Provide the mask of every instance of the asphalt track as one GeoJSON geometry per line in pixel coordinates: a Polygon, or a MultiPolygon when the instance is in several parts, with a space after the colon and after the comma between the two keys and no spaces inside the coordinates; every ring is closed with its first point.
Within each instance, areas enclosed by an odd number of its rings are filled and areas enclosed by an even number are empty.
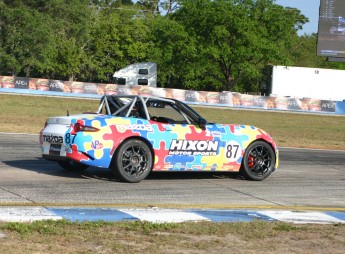
{"type": "Polygon", "coordinates": [[[64,171],[55,163],[41,159],[38,139],[38,135],[0,133],[0,206],[41,206],[132,207],[189,208],[208,209],[292,209],[334,211],[345,211],[345,151],[312,150],[285,148],[280,148],[280,168],[265,180],[260,182],[246,181],[236,174],[226,173],[153,173],[145,180],[137,184],[122,183],[113,178],[111,171],[107,169],[90,168],[83,172],[76,173],[64,171]]]}

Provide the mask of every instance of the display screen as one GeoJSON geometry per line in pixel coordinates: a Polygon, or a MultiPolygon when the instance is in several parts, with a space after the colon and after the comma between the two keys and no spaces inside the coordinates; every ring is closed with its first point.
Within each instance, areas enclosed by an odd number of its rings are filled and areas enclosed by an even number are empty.
{"type": "Polygon", "coordinates": [[[317,54],[320,56],[324,56],[337,58],[341,58],[345,57],[345,0],[321,0],[320,5],[319,23],[318,36],[318,41],[317,54]]]}

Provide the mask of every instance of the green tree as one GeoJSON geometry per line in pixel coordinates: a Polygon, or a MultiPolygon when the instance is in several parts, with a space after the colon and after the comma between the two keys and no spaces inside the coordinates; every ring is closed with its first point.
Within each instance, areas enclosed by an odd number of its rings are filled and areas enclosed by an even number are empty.
{"type": "Polygon", "coordinates": [[[91,60],[88,80],[99,81],[109,81],[109,74],[113,73],[114,71],[124,67],[129,64],[137,62],[147,61],[148,57],[148,52],[152,46],[152,43],[148,41],[149,28],[146,23],[149,19],[148,17],[144,19],[139,15],[137,10],[120,9],[116,8],[102,9],[98,13],[96,25],[92,31],[92,39],[90,42],[90,50],[89,54],[91,60]]]}
{"type": "Polygon", "coordinates": [[[19,1],[16,1],[18,5],[14,6],[12,1],[9,5],[0,2],[1,27],[0,32],[0,66],[2,74],[7,74],[27,76],[43,76],[52,69],[53,57],[55,50],[55,42],[53,34],[50,28],[52,22],[51,18],[35,9],[29,9],[19,1]]]}
{"type": "Polygon", "coordinates": [[[131,63],[149,61],[158,62],[159,84],[166,87],[208,90],[257,91],[260,81],[264,79],[266,65],[291,65],[309,67],[344,69],[344,63],[330,63],[323,57],[316,56],[316,35],[297,36],[297,32],[307,20],[297,9],[285,8],[275,4],[275,0],[142,0],[134,3],[129,0],[0,0],[0,74],[51,78],[55,79],[105,82],[109,82],[109,74],[131,63]]]}
{"type": "Polygon", "coordinates": [[[132,0],[120,0],[121,2],[121,4],[126,5],[133,5],[133,4],[132,0]]]}
{"type": "MultiPolygon", "coordinates": [[[[297,35],[296,28],[308,20],[295,9],[285,9],[279,5],[275,5],[273,0],[248,0],[244,1],[228,0],[198,0],[192,1],[182,0],[180,9],[167,17],[183,27],[183,31],[187,33],[190,41],[198,42],[174,54],[175,61],[173,67],[177,73],[176,68],[183,68],[186,73],[177,80],[183,80],[183,86],[196,89],[229,90],[233,90],[236,83],[238,90],[244,89],[244,80],[259,80],[261,76],[261,70],[266,63],[289,62],[287,50],[297,35]]],[[[176,47],[180,47],[179,43],[176,39],[176,47]]],[[[162,43],[160,47],[166,47],[162,43]]]]}
{"type": "Polygon", "coordinates": [[[316,33],[311,35],[302,35],[304,36],[297,37],[289,51],[291,61],[293,66],[308,67],[316,67],[320,65],[322,65],[326,58],[322,57],[318,57],[316,53],[317,41],[317,37],[316,33]]]}
{"type": "Polygon", "coordinates": [[[88,0],[71,0],[67,2],[60,0],[52,0],[46,2],[45,11],[53,20],[55,24],[52,26],[57,44],[57,49],[58,53],[55,57],[55,63],[54,70],[49,75],[61,79],[76,80],[74,79],[83,80],[87,77],[88,66],[90,65],[89,53],[89,44],[91,40],[91,32],[92,28],[95,24],[95,17],[97,14],[97,9],[90,5],[88,0]]]}
{"type": "Polygon", "coordinates": [[[345,63],[339,62],[331,62],[327,61],[327,57],[319,56],[317,54],[317,34],[312,34],[310,35],[304,35],[297,38],[294,42],[293,46],[290,50],[290,56],[292,63],[292,65],[296,66],[305,67],[320,68],[341,69],[345,69],[345,63]]]}
{"type": "Polygon", "coordinates": [[[72,80],[78,78],[83,78],[88,62],[86,43],[90,40],[90,28],[93,23],[93,15],[95,10],[89,7],[89,0],[73,0],[67,1],[57,0],[39,1],[29,0],[16,0],[0,2],[2,24],[0,32],[0,51],[1,73],[7,73],[10,71],[15,75],[35,76],[55,78],[72,80]]]}
{"type": "Polygon", "coordinates": [[[150,8],[151,9],[157,13],[164,15],[168,14],[173,12],[179,8],[179,4],[180,0],[143,0],[137,2],[142,6],[149,6],[150,8]]]}
{"type": "Polygon", "coordinates": [[[137,5],[138,5],[142,8],[152,13],[160,12],[159,11],[159,0],[139,0],[137,1],[137,5]]]}
{"type": "Polygon", "coordinates": [[[193,88],[197,84],[192,85],[193,80],[198,80],[195,74],[199,71],[191,63],[197,58],[196,43],[195,37],[190,36],[183,25],[174,20],[168,18],[164,16],[156,16],[151,25],[151,34],[150,41],[155,45],[151,49],[150,54],[153,61],[157,62],[159,69],[159,82],[161,86],[179,88],[193,88]],[[190,80],[190,83],[184,83],[186,79],[190,80]]]}
{"type": "Polygon", "coordinates": [[[163,10],[165,12],[168,14],[173,12],[179,8],[179,2],[181,1],[177,0],[164,0],[166,1],[161,1],[161,3],[159,5],[163,10]]]}

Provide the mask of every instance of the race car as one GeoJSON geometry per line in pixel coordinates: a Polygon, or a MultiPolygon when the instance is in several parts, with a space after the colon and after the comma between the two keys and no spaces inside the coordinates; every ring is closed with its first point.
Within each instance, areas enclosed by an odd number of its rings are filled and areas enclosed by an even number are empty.
{"type": "Polygon", "coordinates": [[[220,124],[208,122],[188,105],[175,99],[135,95],[107,95],[102,97],[97,112],[63,116],[49,118],[40,134],[40,140],[43,158],[48,160],[57,161],[62,168],[69,170],[83,170],[90,166],[105,168],[110,168],[117,179],[132,183],[139,182],[147,177],[151,171],[190,171],[239,172],[247,179],[259,181],[269,176],[278,166],[278,151],[277,146],[270,135],[261,129],[251,126],[231,124],[220,124]]]}

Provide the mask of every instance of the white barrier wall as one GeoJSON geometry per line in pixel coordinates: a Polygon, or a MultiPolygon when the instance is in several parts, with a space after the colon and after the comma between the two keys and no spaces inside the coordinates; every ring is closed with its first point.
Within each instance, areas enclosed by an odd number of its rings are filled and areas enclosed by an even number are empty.
{"type": "Polygon", "coordinates": [[[345,100],[345,70],[339,70],[315,68],[280,66],[273,66],[272,75],[272,89],[271,94],[279,96],[288,96],[302,98],[312,98],[324,100],[342,101],[345,100]]]}

